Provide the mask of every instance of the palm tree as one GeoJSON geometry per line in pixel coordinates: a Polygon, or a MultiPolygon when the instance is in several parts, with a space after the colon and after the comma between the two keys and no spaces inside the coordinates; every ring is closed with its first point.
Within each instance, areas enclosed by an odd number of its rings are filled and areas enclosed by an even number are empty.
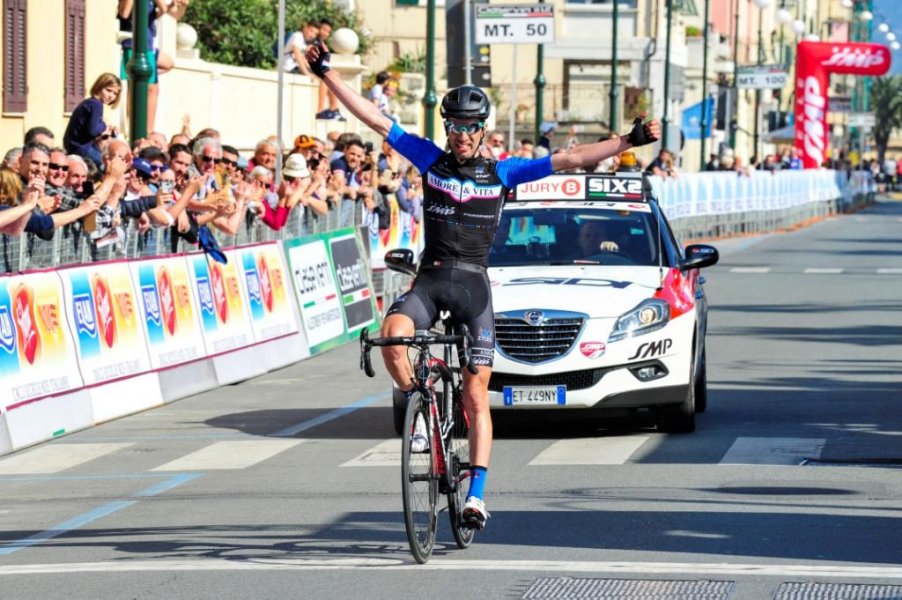
{"type": "Polygon", "coordinates": [[[875,79],[871,91],[871,103],[874,109],[876,124],[874,135],[878,153],[878,164],[883,164],[888,143],[893,129],[902,128],[902,76],[890,76],[875,79]]]}

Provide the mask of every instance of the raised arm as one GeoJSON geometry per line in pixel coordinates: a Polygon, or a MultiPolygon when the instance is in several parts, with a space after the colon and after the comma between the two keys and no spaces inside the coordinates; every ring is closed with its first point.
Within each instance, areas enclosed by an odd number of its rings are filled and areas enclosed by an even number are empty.
{"type": "Polygon", "coordinates": [[[360,120],[382,137],[387,137],[393,123],[390,119],[381,113],[375,104],[359,94],[345,84],[337,72],[331,69],[329,62],[331,58],[331,54],[326,46],[320,42],[312,44],[307,48],[306,59],[310,70],[323,81],[345,107],[360,120]]]}
{"type": "Polygon", "coordinates": [[[551,164],[554,171],[566,170],[592,167],[602,160],[636,147],[652,143],[660,138],[661,130],[660,122],[656,119],[643,124],[644,114],[635,120],[633,128],[629,134],[618,138],[590,144],[577,145],[565,152],[556,153],[551,156],[551,164]]]}

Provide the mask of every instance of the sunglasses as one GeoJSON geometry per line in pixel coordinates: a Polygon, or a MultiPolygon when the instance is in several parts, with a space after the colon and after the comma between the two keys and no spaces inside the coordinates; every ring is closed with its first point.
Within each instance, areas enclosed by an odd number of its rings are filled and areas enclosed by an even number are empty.
{"type": "Polygon", "coordinates": [[[217,157],[206,155],[202,155],[201,160],[202,158],[202,162],[212,162],[216,163],[220,161],[217,157]]]}
{"type": "Polygon", "coordinates": [[[57,170],[65,172],[68,172],[70,166],[63,164],[49,163],[48,168],[51,170],[57,170]]]}
{"type": "Polygon", "coordinates": [[[482,120],[474,123],[455,123],[449,120],[445,120],[444,125],[447,134],[448,133],[467,134],[472,135],[478,132],[484,128],[485,124],[482,120]]]}
{"type": "Polygon", "coordinates": [[[150,167],[152,172],[153,171],[160,172],[164,172],[168,170],[168,166],[164,165],[160,165],[152,164],[150,167]]]}
{"type": "Polygon", "coordinates": [[[106,140],[110,138],[111,136],[110,134],[106,133],[105,133],[98,136],[97,135],[98,139],[102,140],[106,140]]]}
{"type": "Polygon", "coordinates": [[[237,166],[237,161],[234,161],[230,159],[224,158],[222,158],[215,161],[218,164],[224,164],[228,166],[237,166]]]}

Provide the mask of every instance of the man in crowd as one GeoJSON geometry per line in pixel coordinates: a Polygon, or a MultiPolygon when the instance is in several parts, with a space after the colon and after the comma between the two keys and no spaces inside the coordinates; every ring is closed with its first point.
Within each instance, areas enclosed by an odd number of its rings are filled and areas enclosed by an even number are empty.
{"type": "Polygon", "coordinates": [[[357,194],[360,183],[358,173],[365,156],[365,146],[358,138],[350,140],[344,145],[343,155],[329,163],[333,176],[342,193],[342,201],[340,207],[339,223],[340,227],[346,227],[357,223],[357,201],[362,198],[357,194]]]}

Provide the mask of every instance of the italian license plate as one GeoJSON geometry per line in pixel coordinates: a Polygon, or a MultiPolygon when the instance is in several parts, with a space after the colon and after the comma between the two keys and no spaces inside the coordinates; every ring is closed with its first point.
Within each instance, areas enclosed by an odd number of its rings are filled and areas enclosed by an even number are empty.
{"type": "Polygon", "coordinates": [[[503,400],[505,406],[529,405],[562,405],[566,404],[566,385],[558,385],[556,386],[522,387],[506,386],[503,389],[503,400]]]}

